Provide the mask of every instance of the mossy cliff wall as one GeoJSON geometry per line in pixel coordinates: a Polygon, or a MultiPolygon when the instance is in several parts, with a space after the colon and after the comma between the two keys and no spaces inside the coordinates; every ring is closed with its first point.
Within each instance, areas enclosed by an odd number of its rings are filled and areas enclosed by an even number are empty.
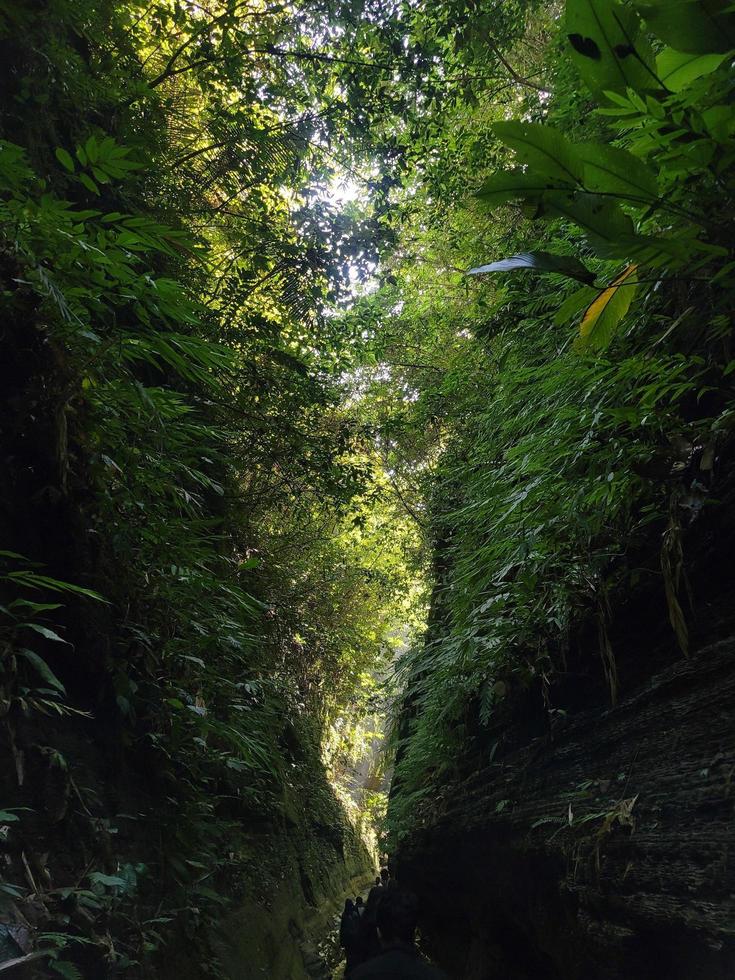
{"type": "Polygon", "coordinates": [[[341,845],[318,827],[311,826],[268,838],[261,843],[273,851],[275,859],[270,867],[264,861],[264,875],[253,890],[253,895],[224,920],[220,938],[221,956],[227,978],[234,980],[251,980],[270,978],[277,980],[304,980],[315,977],[325,977],[324,966],[318,954],[319,943],[327,938],[346,895],[361,891],[373,870],[363,846],[350,829],[344,827],[341,845]]]}
{"type": "MultiPolygon", "coordinates": [[[[375,872],[374,858],[338,803],[318,765],[303,766],[294,789],[285,806],[282,821],[242,828],[238,858],[243,871],[235,904],[229,904],[211,938],[221,976],[233,980],[303,980],[328,977],[317,948],[329,934],[346,896],[361,891],[375,872]]],[[[191,962],[184,940],[173,956],[162,963],[161,980],[196,980],[207,975],[201,962],[191,962]]]]}

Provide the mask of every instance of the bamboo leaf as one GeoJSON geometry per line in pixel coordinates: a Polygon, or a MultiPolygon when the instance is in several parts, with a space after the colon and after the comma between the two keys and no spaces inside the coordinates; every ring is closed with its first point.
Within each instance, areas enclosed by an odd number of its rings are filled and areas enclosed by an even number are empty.
{"type": "Polygon", "coordinates": [[[57,147],[54,152],[57,159],[68,172],[73,173],[75,170],[75,165],[73,159],[67,150],[60,147],[57,147]]]}
{"type": "Polygon", "coordinates": [[[104,603],[109,603],[100,594],[92,590],[67,582],[34,572],[22,570],[8,573],[6,578],[20,584],[37,589],[44,588],[58,592],[67,592],[91,598],[104,603]]]}
{"type": "Polygon", "coordinates": [[[81,183],[91,192],[99,196],[99,190],[93,180],[86,174],[82,172],[78,178],[81,183]]]}
{"type": "Polygon", "coordinates": [[[21,626],[33,630],[49,640],[62,643],[67,645],[71,645],[68,641],[64,640],[60,635],[53,630],[37,623],[28,622],[21,624],[21,626]]]}
{"type": "Polygon", "coordinates": [[[63,694],[67,694],[62,682],[58,679],[44,659],[34,652],[26,648],[21,648],[16,651],[18,655],[24,658],[31,664],[46,683],[63,694]]]}

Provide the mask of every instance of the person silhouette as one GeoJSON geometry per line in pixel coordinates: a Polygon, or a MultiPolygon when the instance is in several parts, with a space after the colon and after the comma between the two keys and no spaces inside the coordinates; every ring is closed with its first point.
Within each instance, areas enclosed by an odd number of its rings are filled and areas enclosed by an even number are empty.
{"type": "Polygon", "coordinates": [[[349,897],[345,902],[344,909],[341,916],[339,938],[340,945],[344,948],[346,956],[346,965],[345,976],[351,976],[351,972],[357,963],[361,962],[360,951],[360,917],[355,903],[349,897]]]}
{"type": "Polygon", "coordinates": [[[415,946],[415,934],[418,918],[418,903],[415,895],[392,883],[392,887],[381,889],[381,893],[375,912],[379,951],[350,974],[351,980],[447,980],[444,973],[427,962],[415,946]]]}
{"type": "Polygon", "coordinates": [[[340,946],[346,947],[346,940],[350,932],[351,924],[356,912],[355,904],[351,899],[347,898],[341,915],[340,924],[340,946]]]}

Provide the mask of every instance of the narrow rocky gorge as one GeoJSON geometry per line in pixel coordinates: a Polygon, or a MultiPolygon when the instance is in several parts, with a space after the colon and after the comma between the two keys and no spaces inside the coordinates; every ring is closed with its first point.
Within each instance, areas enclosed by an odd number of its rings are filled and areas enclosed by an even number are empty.
{"type": "Polygon", "coordinates": [[[735,9],[729,0],[32,0],[0,0],[0,975],[40,980],[338,980],[399,962],[436,978],[424,954],[454,980],[735,980],[735,9]],[[365,919],[345,900],[365,894],[365,919]]]}

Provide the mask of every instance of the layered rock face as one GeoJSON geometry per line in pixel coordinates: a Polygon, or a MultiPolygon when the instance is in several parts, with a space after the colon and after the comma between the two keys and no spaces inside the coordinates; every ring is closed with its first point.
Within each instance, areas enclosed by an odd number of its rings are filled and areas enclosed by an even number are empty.
{"type": "Polygon", "coordinates": [[[735,653],[735,640],[711,644],[653,677],[613,709],[582,711],[553,736],[535,738],[446,791],[441,813],[400,852],[397,864],[400,878],[419,893],[424,911],[423,929],[431,951],[454,977],[581,978],[659,977],[717,980],[735,977],[735,653]]]}
{"type": "Polygon", "coordinates": [[[550,695],[558,710],[550,712],[540,690],[512,693],[489,727],[475,733],[458,765],[459,777],[441,786],[394,858],[399,880],[418,893],[423,911],[422,931],[426,948],[454,979],[481,980],[619,980],[733,980],[735,976],[735,628],[732,605],[732,493],[723,491],[720,507],[685,536],[691,594],[692,651],[684,657],[669,623],[660,578],[630,595],[616,598],[613,641],[620,681],[619,701],[613,706],[601,683],[592,628],[579,634],[567,677],[560,676],[550,695]]]}

